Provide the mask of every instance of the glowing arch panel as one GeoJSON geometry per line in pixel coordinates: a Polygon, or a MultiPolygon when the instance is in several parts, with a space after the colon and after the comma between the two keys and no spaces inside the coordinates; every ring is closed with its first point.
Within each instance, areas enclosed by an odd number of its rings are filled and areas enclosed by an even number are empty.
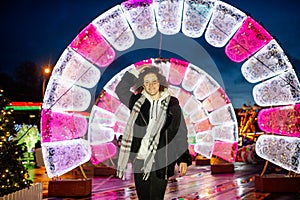
{"type": "Polygon", "coordinates": [[[214,9],[212,16],[205,33],[205,38],[207,42],[211,45],[215,47],[222,47],[226,45],[226,44],[238,29],[246,18],[246,14],[238,9],[224,2],[220,1],[216,1],[214,9]]]}
{"type": "Polygon", "coordinates": [[[91,63],[82,57],[73,50],[71,48],[67,48],[62,54],[55,67],[52,73],[52,77],[57,77],[58,79],[62,79],[73,83],[76,85],[87,88],[91,88],[95,86],[98,82],[101,76],[101,73],[99,69],[91,63]]]}
{"type": "Polygon", "coordinates": [[[69,81],[65,80],[61,78],[55,78],[54,76],[50,78],[45,94],[44,99],[44,101],[42,107],[45,109],[59,110],[64,111],[85,111],[89,107],[91,99],[91,95],[90,91],[84,88],[74,85],[75,84],[69,81]]]}
{"type": "Polygon", "coordinates": [[[51,110],[48,110],[42,109],[41,116],[42,114],[41,123],[41,141],[42,143],[47,142],[54,142],[59,141],[70,140],[83,137],[87,132],[88,124],[88,120],[87,122],[86,116],[73,112],[55,112],[51,110]]]}
{"type": "Polygon", "coordinates": [[[239,62],[243,61],[257,51],[263,47],[272,40],[272,36],[257,22],[249,16],[244,20],[242,25],[237,32],[225,47],[225,52],[228,57],[233,61],[235,62],[239,62]]]}
{"type": "Polygon", "coordinates": [[[82,30],[71,43],[69,46],[85,58],[96,64],[100,67],[106,67],[112,63],[115,58],[115,52],[114,50],[101,34],[97,31],[96,27],[92,24],[90,24],[82,30]]]}
{"type": "Polygon", "coordinates": [[[69,140],[54,142],[41,143],[44,161],[47,172],[49,178],[62,175],[82,164],[90,160],[91,156],[91,151],[89,143],[83,139],[78,139],[74,140],[69,140]]]}
{"type": "Polygon", "coordinates": [[[143,40],[151,38],[156,35],[157,31],[154,10],[152,2],[152,0],[129,0],[122,3],[121,2],[121,6],[125,16],[137,38],[143,40]]]}
{"type": "Polygon", "coordinates": [[[183,4],[183,0],[175,0],[171,1],[167,0],[153,0],[154,10],[155,8],[155,14],[158,30],[163,34],[167,35],[171,35],[175,34],[179,32],[181,27],[181,23],[183,4]]]}
{"type": "Polygon", "coordinates": [[[297,103],[300,101],[300,97],[299,93],[300,89],[299,81],[295,72],[293,69],[291,69],[279,75],[259,84],[255,85],[253,89],[253,96],[256,103],[261,106],[282,105],[297,103]]]}
{"type": "Polygon", "coordinates": [[[258,139],[255,146],[256,150],[256,153],[261,157],[283,168],[296,173],[300,173],[300,165],[299,167],[300,160],[299,153],[300,139],[296,137],[279,136],[271,135],[261,135],[258,139]]]}
{"type": "Polygon", "coordinates": [[[241,71],[244,77],[248,82],[252,83],[256,83],[260,81],[262,81],[275,76],[284,72],[290,69],[292,69],[292,66],[284,52],[275,39],[273,39],[264,47],[260,50],[253,56],[245,62],[242,66],[241,71]]]}
{"type": "Polygon", "coordinates": [[[188,37],[194,38],[198,38],[202,36],[210,19],[213,12],[214,4],[216,0],[185,0],[184,3],[183,15],[182,20],[182,32],[188,37]]]}
{"type": "Polygon", "coordinates": [[[99,31],[115,49],[119,51],[123,51],[131,47],[134,43],[135,39],[132,30],[131,30],[120,5],[118,5],[108,10],[108,11],[102,14],[94,20],[93,20],[92,24],[96,26],[98,31],[99,31]]]}
{"type": "Polygon", "coordinates": [[[265,109],[261,110],[258,115],[258,123],[260,127],[260,129],[268,133],[272,133],[280,135],[288,136],[293,137],[299,137],[300,135],[300,104],[296,104],[296,105],[285,106],[273,108],[265,109]]]}
{"type": "Polygon", "coordinates": [[[91,147],[91,159],[90,157],[92,164],[94,164],[95,165],[112,157],[116,154],[117,150],[115,145],[113,143],[109,142],[108,143],[96,144],[92,144],[91,147]]]}

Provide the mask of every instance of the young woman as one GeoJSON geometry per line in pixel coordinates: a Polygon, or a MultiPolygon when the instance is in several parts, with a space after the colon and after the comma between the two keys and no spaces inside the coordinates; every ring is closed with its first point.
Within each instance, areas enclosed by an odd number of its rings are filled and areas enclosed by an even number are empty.
{"type": "Polygon", "coordinates": [[[174,168],[177,163],[180,177],[185,175],[188,167],[192,162],[188,149],[187,136],[187,129],[178,99],[170,95],[167,88],[168,86],[166,78],[159,73],[159,69],[153,66],[146,65],[136,70],[134,69],[129,72],[126,72],[119,83],[116,88],[116,92],[121,102],[125,104],[131,111],[123,136],[118,161],[117,176],[124,179],[124,171],[129,160],[133,163],[134,179],[137,193],[139,200],[152,199],[163,200],[169,177],[174,176],[174,168]],[[133,87],[134,93],[130,92],[133,87]]]}

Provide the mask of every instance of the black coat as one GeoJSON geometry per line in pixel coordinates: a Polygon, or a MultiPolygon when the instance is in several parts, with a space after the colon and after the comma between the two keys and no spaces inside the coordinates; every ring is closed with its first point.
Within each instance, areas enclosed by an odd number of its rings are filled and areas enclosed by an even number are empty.
{"type": "MultiPolygon", "coordinates": [[[[187,135],[187,129],[182,112],[178,99],[172,96],[169,103],[167,111],[167,116],[166,121],[162,129],[157,150],[155,157],[155,163],[153,166],[157,171],[159,177],[169,177],[174,175],[174,169],[176,162],[178,165],[182,162],[184,162],[191,166],[192,161],[188,150],[187,135]]],[[[132,140],[130,159],[134,162],[136,156],[141,144],[142,139],[146,132],[147,125],[149,121],[149,117],[150,103],[147,98],[141,107],[140,112],[136,120],[134,125],[133,136],[133,142],[132,140]]],[[[116,92],[121,102],[127,106],[131,111],[136,101],[140,98],[141,94],[134,94],[130,92],[130,88],[135,84],[136,78],[132,73],[126,72],[116,88],[116,92]]]]}

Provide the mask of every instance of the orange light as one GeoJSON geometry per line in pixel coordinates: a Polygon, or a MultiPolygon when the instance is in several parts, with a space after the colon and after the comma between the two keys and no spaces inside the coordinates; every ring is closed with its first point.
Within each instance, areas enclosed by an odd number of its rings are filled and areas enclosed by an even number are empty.
{"type": "Polygon", "coordinates": [[[45,74],[49,74],[51,71],[52,70],[48,67],[46,67],[45,69],[44,67],[44,72],[45,74]]]}

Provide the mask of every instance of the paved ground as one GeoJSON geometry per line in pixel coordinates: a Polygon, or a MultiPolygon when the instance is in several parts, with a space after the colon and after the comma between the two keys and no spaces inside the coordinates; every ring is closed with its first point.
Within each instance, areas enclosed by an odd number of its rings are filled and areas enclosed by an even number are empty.
{"type": "MultiPolygon", "coordinates": [[[[208,200],[235,200],[239,199],[246,200],[261,200],[265,199],[276,200],[300,200],[300,193],[273,193],[259,192],[255,190],[254,176],[259,175],[262,171],[264,165],[256,164],[234,163],[234,173],[218,174],[212,174],[210,165],[203,166],[195,165],[190,166],[187,175],[183,177],[174,177],[177,178],[169,182],[166,193],[165,199],[168,200],[186,199],[191,200],[199,199],[208,200]]],[[[92,192],[91,196],[85,197],[71,197],[73,198],[51,197],[48,196],[48,183],[50,180],[47,175],[44,167],[36,168],[33,167],[29,169],[30,176],[34,182],[43,182],[43,199],[53,200],[66,199],[90,199],[103,200],[126,199],[137,199],[134,185],[131,174],[128,175],[129,180],[123,181],[111,175],[105,176],[94,176],[92,167],[88,165],[84,165],[83,167],[87,177],[92,179],[92,192]]],[[[83,177],[79,169],[76,169],[58,178],[61,179],[82,179],[83,177]]]]}

